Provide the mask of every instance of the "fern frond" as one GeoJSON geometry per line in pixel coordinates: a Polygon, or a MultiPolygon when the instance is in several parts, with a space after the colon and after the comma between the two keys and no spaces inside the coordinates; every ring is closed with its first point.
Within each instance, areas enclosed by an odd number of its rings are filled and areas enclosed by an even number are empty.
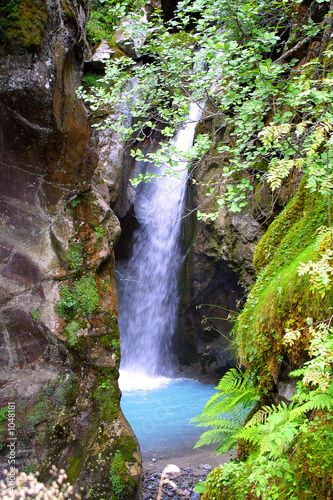
{"type": "Polygon", "coordinates": [[[234,429],[237,424],[232,420],[223,419],[215,418],[216,419],[211,419],[197,424],[197,427],[211,427],[214,429],[234,429]]]}
{"type": "MultiPolygon", "coordinates": [[[[254,406],[259,397],[257,390],[250,384],[241,371],[234,369],[230,369],[224,376],[216,388],[218,392],[214,394],[206,404],[203,413],[194,417],[190,422],[196,422],[198,427],[210,427],[212,430],[204,432],[195,447],[220,441],[228,436],[228,439],[233,437],[233,446],[237,440],[236,436],[240,428],[243,424],[248,413],[254,406]]],[[[230,449],[228,443],[221,443],[221,449],[230,449]]]]}
{"type": "Polygon", "coordinates": [[[309,401],[305,402],[305,403],[298,406],[297,406],[291,410],[290,415],[290,420],[295,420],[299,418],[310,411],[314,410],[313,409],[313,403],[309,401]]]}
{"type": "Polygon", "coordinates": [[[258,423],[263,424],[266,420],[269,415],[273,412],[276,407],[274,405],[270,406],[264,406],[257,412],[254,415],[246,424],[245,427],[251,427],[258,424],[258,423]]]}
{"type": "Polygon", "coordinates": [[[308,402],[309,409],[314,410],[332,410],[333,408],[333,399],[332,395],[326,393],[319,390],[314,394],[310,398],[308,402]]]}
{"type": "Polygon", "coordinates": [[[217,455],[219,455],[231,450],[237,446],[238,439],[234,436],[236,435],[232,435],[225,437],[220,444],[216,449],[217,455]]]}
{"type": "Polygon", "coordinates": [[[204,409],[203,413],[194,417],[193,417],[191,421],[196,422],[203,422],[208,420],[211,418],[215,418],[219,416],[221,416],[221,418],[224,418],[226,413],[225,408],[223,402],[218,402],[215,406],[207,408],[204,409]]]}
{"type": "Polygon", "coordinates": [[[258,398],[257,397],[257,391],[251,387],[246,389],[244,388],[244,392],[231,394],[224,399],[223,403],[224,411],[226,412],[241,407],[244,409],[247,407],[253,407],[258,398]]]}
{"type": "Polygon", "coordinates": [[[289,375],[293,377],[299,377],[304,375],[305,369],[304,367],[291,371],[289,375]]]}
{"type": "Polygon", "coordinates": [[[235,368],[231,368],[222,378],[216,388],[218,390],[223,394],[229,394],[236,391],[240,390],[245,382],[243,373],[235,368]]]}
{"type": "Polygon", "coordinates": [[[223,401],[225,397],[221,392],[217,392],[208,400],[204,408],[204,411],[209,409],[209,408],[213,407],[217,404],[222,402],[223,401]]]}
{"type": "Polygon", "coordinates": [[[196,448],[201,446],[219,442],[222,441],[225,436],[225,432],[219,429],[212,429],[203,433],[198,441],[195,445],[194,448],[196,448]]]}
{"type": "Polygon", "coordinates": [[[297,406],[293,408],[292,412],[294,416],[297,416],[308,412],[314,410],[325,410],[325,409],[329,411],[333,409],[333,392],[330,386],[325,393],[319,389],[313,390],[308,392],[304,392],[297,394],[297,406]]]}
{"type": "Polygon", "coordinates": [[[242,427],[237,434],[236,437],[238,440],[241,439],[251,443],[255,445],[257,445],[261,442],[263,434],[261,428],[258,426],[253,426],[251,427],[242,427]]]}

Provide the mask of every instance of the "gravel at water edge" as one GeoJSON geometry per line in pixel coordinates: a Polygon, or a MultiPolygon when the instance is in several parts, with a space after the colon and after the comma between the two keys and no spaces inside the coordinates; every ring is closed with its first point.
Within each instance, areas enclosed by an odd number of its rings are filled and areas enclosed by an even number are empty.
{"type": "Polygon", "coordinates": [[[143,484],[143,500],[156,500],[161,473],[168,464],[173,464],[179,466],[182,475],[174,474],[167,476],[175,483],[177,487],[173,488],[169,485],[164,485],[163,489],[162,500],[167,500],[172,498],[174,500],[199,500],[200,496],[193,489],[198,481],[205,481],[207,474],[215,467],[228,461],[232,457],[234,457],[236,453],[232,451],[217,457],[213,447],[207,451],[201,451],[193,450],[187,454],[176,457],[162,457],[151,455],[143,456],[144,481],[143,484]]]}

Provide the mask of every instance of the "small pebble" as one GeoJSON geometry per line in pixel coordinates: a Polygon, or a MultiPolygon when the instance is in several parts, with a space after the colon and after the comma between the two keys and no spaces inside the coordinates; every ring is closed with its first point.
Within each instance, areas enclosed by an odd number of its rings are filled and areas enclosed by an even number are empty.
{"type": "Polygon", "coordinates": [[[193,492],[190,497],[190,500],[200,500],[201,498],[201,497],[198,493],[194,492],[193,492]]]}

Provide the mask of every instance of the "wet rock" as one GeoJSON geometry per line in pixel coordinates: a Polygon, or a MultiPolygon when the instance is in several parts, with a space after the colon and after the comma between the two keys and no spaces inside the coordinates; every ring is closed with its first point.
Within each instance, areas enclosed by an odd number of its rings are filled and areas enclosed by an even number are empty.
{"type": "Polygon", "coordinates": [[[279,397],[282,398],[288,402],[290,402],[292,398],[292,396],[296,393],[297,389],[296,382],[292,380],[292,381],[288,383],[286,382],[280,382],[277,384],[278,394],[279,397]]]}
{"type": "Polygon", "coordinates": [[[93,54],[90,54],[90,57],[85,60],[85,71],[91,71],[97,73],[102,73],[105,69],[106,64],[112,57],[115,53],[115,50],[111,48],[106,40],[102,40],[95,50],[93,54]]]}
{"type": "MultiPolygon", "coordinates": [[[[139,488],[141,483],[140,459],[136,441],[120,410],[117,382],[119,354],[110,344],[110,337],[117,339],[117,300],[113,251],[120,232],[119,222],[110,208],[107,188],[102,194],[92,186],[92,178],[98,162],[97,136],[90,127],[83,102],[77,98],[76,91],[82,80],[83,47],[84,31],[89,12],[89,1],[45,2],[35,0],[13,14],[21,16],[20,23],[24,25],[27,15],[34,19],[37,32],[30,34],[34,44],[33,51],[19,35],[13,42],[10,38],[2,46],[0,69],[0,217],[2,221],[0,232],[0,405],[4,407],[9,400],[17,403],[18,443],[20,451],[20,468],[38,464],[42,480],[48,480],[50,464],[65,469],[76,490],[92,499],[111,497],[110,466],[116,450],[128,447],[134,451],[125,466],[139,488]],[[71,318],[59,315],[57,305],[64,289],[70,292],[84,279],[93,284],[90,291],[98,297],[100,309],[92,312],[71,310],[71,318]],[[97,404],[95,396],[106,377],[113,393],[111,406],[106,408],[97,404]]],[[[126,497],[139,499],[134,487],[126,497]]],[[[2,454],[0,468],[6,464],[6,456],[2,454]]]]}

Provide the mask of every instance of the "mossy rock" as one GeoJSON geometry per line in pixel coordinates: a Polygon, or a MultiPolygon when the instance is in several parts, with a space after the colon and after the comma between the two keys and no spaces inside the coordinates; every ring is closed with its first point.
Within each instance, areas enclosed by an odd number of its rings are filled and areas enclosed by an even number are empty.
{"type": "Polygon", "coordinates": [[[0,0],[0,41],[12,43],[29,50],[36,48],[41,44],[44,33],[48,16],[46,2],[42,0],[0,0]]]}
{"type": "Polygon", "coordinates": [[[120,395],[118,386],[116,380],[111,376],[101,376],[98,381],[97,387],[94,392],[94,398],[97,404],[100,418],[102,421],[111,423],[118,417],[119,413],[119,409],[120,395]]]}
{"type": "Polygon", "coordinates": [[[126,462],[133,462],[137,460],[134,457],[134,452],[136,451],[137,447],[137,443],[134,438],[125,432],[123,431],[120,436],[115,442],[115,447],[120,450],[125,461],[126,462]]]}
{"type": "Polygon", "coordinates": [[[263,237],[262,237],[255,250],[253,261],[254,267],[257,274],[268,264],[272,261],[279,246],[283,239],[288,233],[291,228],[296,222],[301,220],[306,210],[311,210],[311,201],[314,197],[304,187],[305,182],[303,179],[296,195],[279,215],[272,223],[263,237]]]}
{"type": "Polygon", "coordinates": [[[331,316],[333,304],[333,290],[327,290],[324,298],[318,293],[314,293],[310,288],[308,275],[299,276],[299,264],[317,260],[330,242],[318,238],[317,228],[328,225],[328,215],[326,199],[311,193],[305,187],[306,180],[302,180],[296,195],[272,224],[257,246],[254,260],[258,278],[249,295],[243,311],[238,318],[234,330],[239,353],[244,364],[256,374],[260,389],[265,390],[273,390],[283,364],[287,364],[290,370],[301,365],[306,359],[309,342],[306,318],[311,317],[316,322],[331,316]],[[287,328],[292,330],[301,328],[303,333],[297,342],[292,348],[284,346],[282,341],[287,328]]]}
{"type": "Polygon", "coordinates": [[[111,461],[110,468],[110,479],[112,487],[113,494],[111,498],[115,500],[124,500],[130,497],[132,492],[136,485],[134,478],[130,476],[127,470],[124,456],[120,450],[117,450],[114,457],[111,461]]]}
{"type": "Polygon", "coordinates": [[[72,484],[78,479],[84,463],[84,453],[81,453],[83,454],[79,457],[72,456],[69,460],[68,468],[67,471],[68,481],[72,484]]]}

